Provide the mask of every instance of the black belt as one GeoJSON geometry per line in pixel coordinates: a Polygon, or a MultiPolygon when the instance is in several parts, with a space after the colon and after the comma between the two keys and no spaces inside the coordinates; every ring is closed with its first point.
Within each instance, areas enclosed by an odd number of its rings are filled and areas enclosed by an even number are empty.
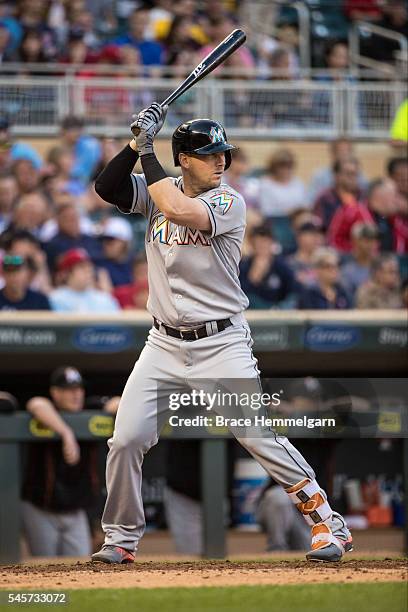
{"type": "MultiPolygon", "coordinates": [[[[154,317],[154,326],[159,330],[161,326],[165,330],[167,335],[183,340],[188,341],[192,341],[203,338],[207,337],[214,334],[208,334],[206,324],[198,328],[184,331],[174,328],[168,326],[160,322],[154,317]]],[[[233,325],[230,319],[222,319],[214,322],[217,328],[216,333],[220,332],[233,325]]]]}

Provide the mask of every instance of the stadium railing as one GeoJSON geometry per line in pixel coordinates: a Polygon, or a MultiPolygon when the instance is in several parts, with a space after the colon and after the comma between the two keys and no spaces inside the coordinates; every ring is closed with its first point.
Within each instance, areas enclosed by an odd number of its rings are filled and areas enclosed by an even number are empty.
{"type": "MultiPolygon", "coordinates": [[[[406,83],[400,81],[358,82],[351,77],[330,82],[322,76],[322,80],[275,80],[209,79],[188,91],[170,107],[167,122],[160,135],[167,138],[178,123],[195,116],[214,116],[223,123],[232,137],[254,139],[288,138],[327,139],[342,135],[354,138],[371,140],[388,138],[392,119],[399,105],[406,96],[406,83]]],[[[180,80],[159,78],[85,77],[67,76],[20,77],[0,76],[0,113],[7,115],[13,125],[14,133],[21,136],[50,136],[58,134],[61,119],[70,113],[83,117],[90,133],[127,136],[129,120],[134,112],[149,105],[152,101],[163,99],[179,84],[180,80]]]]}

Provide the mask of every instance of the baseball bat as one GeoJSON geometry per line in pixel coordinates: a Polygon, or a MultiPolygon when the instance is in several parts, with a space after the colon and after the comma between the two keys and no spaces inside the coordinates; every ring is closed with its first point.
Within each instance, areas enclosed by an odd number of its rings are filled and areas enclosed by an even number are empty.
{"type": "MultiPolygon", "coordinates": [[[[246,41],[246,35],[244,31],[240,29],[235,29],[214,49],[206,56],[186,78],[164,101],[160,103],[161,106],[170,105],[178,98],[195,84],[215,69],[237,49],[246,41]]],[[[136,136],[136,128],[132,131],[136,136]]]]}

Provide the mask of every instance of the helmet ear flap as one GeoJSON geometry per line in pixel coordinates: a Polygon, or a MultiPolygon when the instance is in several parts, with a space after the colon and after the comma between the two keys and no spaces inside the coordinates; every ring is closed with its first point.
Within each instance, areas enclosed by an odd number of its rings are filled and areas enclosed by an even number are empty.
{"type": "Polygon", "coordinates": [[[231,152],[232,151],[229,150],[225,151],[225,170],[226,170],[230,167],[232,160],[231,152]]]}

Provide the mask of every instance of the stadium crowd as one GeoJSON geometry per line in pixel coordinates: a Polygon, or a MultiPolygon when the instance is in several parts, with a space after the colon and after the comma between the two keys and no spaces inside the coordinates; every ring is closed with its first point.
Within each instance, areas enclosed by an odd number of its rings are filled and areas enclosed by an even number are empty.
{"type": "MultiPolygon", "coordinates": [[[[0,64],[20,62],[19,74],[27,73],[24,64],[53,62],[61,64],[61,72],[68,64],[85,64],[78,73],[84,76],[92,76],[96,64],[120,65],[132,66],[131,74],[142,74],[148,66],[157,69],[154,74],[166,74],[166,66],[193,66],[237,26],[239,11],[245,3],[232,0],[99,0],[20,0],[13,2],[4,1],[0,2],[0,64]]],[[[285,5],[281,7],[268,6],[268,12],[273,13],[276,26],[274,36],[256,36],[250,47],[242,48],[219,68],[217,74],[222,75],[226,68],[248,69],[257,68],[259,78],[297,78],[299,66],[299,33],[297,24],[285,13],[285,5]]],[[[346,29],[354,19],[363,18],[398,34],[408,35],[408,12],[405,0],[339,0],[339,3],[326,3],[332,18],[336,15],[346,29]]],[[[349,68],[349,57],[346,36],[333,40],[329,31],[323,50],[314,55],[313,66],[328,68],[328,74],[321,78],[333,80],[349,68]]],[[[399,44],[391,39],[379,44],[376,37],[366,37],[364,53],[378,61],[393,64],[399,44]]],[[[323,18],[326,9],[324,2],[317,4],[323,18]]],[[[42,74],[40,68],[28,71],[32,74],[42,74]]]]}
{"type": "MultiPolygon", "coordinates": [[[[406,157],[390,157],[382,176],[368,183],[354,154],[352,143],[344,138],[329,143],[330,161],[326,167],[317,168],[308,186],[297,176],[295,155],[289,150],[277,148],[260,172],[250,174],[244,148],[234,151],[232,164],[226,175],[226,182],[243,194],[248,206],[248,225],[240,272],[241,285],[249,298],[251,308],[345,309],[350,308],[401,308],[408,305],[407,267],[408,247],[408,161],[406,157]]],[[[44,159],[27,143],[13,140],[7,118],[0,118],[0,310],[52,310],[64,312],[112,312],[120,309],[145,308],[148,291],[147,266],[144,253],[145,220],[138,215],[125,216],[94,193],[93,183],[104,164],[121,149],[121,142],[108,138],[98,139],[85,133],[81,119],[70,116],[63,120],[58,144],[49,150],[44,159]]]]}

